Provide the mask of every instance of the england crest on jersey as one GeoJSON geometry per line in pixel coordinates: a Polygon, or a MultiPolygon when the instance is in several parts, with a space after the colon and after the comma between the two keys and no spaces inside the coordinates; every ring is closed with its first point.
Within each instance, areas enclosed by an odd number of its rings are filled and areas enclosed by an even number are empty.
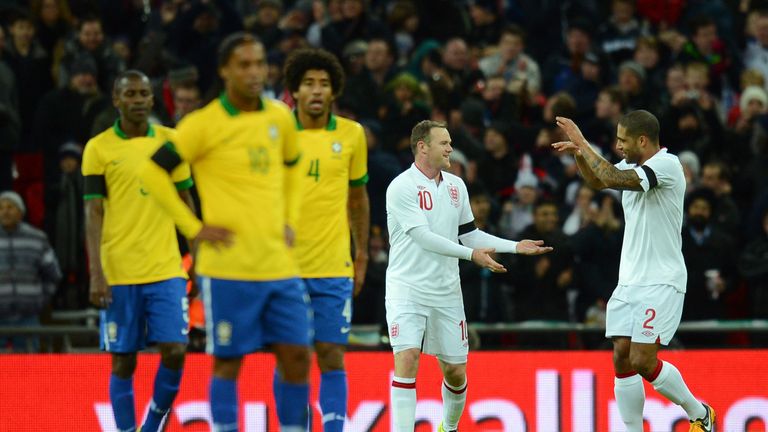
{"type": "Polygon", "coordinates": [[[451,201],[451,202],[457,209],[459,206],[459,192],[458,187],[452,184],[450,185],[449,186],[449,194],[451,201]]]}

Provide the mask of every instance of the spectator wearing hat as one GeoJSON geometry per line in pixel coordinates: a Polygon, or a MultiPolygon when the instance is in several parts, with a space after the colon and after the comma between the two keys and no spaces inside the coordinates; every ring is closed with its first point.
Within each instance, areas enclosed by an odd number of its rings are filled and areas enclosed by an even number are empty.
{"type": "Polygon", "coordinates": [[[514,183],[514,190],[513,195],[502,204],[499,226],[503,237],[508,238],[519,238],[523,230],[533,223],[533,214],[534,206],[539,197],[540,193],[538,188],[539,182],[537,177],[531,171],[520,171],[514,183]]]}
{"type": "MultiPolygon", "coordinates": [[[[44,232],[33,227],[22,221],[26,210],[24,202],[17,193],[10,191],[0,192],[0,261],[0,326],[39,326],[39,315],[47,305],[49,299],[54,293],[61,276],[56,256],[44,232]]],[[[0,352],[10,346],[15,351],[38,351],[40,342],[35,338],[30,338],[25,342],[23,337],[6,338],[0,337],[0,352]]]]}
{"type": "Polygon", "coordinates": [[[510,25],[502,28],[497,44],[497,52],[480,60],[479,68],[487,78],[499,76],[503,78],[507,87],[515,93],[523,93],[529,100],[539,93],[541,88],[541,73],[538,63],[531,57],[524,52],[526,40],[524,30],[516,25],[510,25]]]}
{"type": "Polygon", "coordinates": [[[686,220],[682,232],[682,250],[688,274],[685,302],[683,310],[683,320],[726,319],[725,310],[727,291],[735,286],[737,271],[737,255],[723,252],[735,250],[735,239],[713,224],[713,217],[716,198],[713,192],[707,189],[700,189],[689,194],[686,200],[686,220]]]}
{"type": "Polygon", "coordinates": [[[126,66],[121,58],[114,52],[109,41],[105,38],[101,19],[93,15],[88,15],[79,20],[75,37],[67,42],[64,47],[64,52],[61,59],[58,78],[58,86],[61,88],[69,86],[73,76],[77,72],[74,67],[81,62],[83,57],[89,57],[95,66],[95,75],[98,80],[97,84],[103,92],[108,92],[117,74],[124,70],[126,66]]]}
{"type": "Polygon", "coordinates": [[[90,55],[82,55],[69,65],[69,82],[67,87],[53,90],[44,96],[38,105],[35,121],[35,141],[43,153],[45,190],[49,191],[61,180],[61,171],[59,157],[59,148],[68,141],[87,142],[91,136],[92,126],[97,116],[110,105],[110,101],[99,90],[97,83],[97,66],[90,55]]]}
{"type": "Polygon", "coordinates": [[[759,119],[765,119],[768,112],[768,95],[763,88],[756,86],[749,86],[740,95],[738,116],[733,127],[727,128],[725,135],[728,148],[722,151],[723,158],[732,166],[735,173],[742,173],[750,163],[763,149],[768,147],[768,131],[765,126],[765,122],[759,119]]]}
{"type": "Polygon", "coordinates": [[[645,69],[637,62],[630,60],[622,63],[619,68],[618,77],[618,84],[627,102],[627,110],[649,109],[652,105],[651,96],[645,87],[646,73],[645,69]]]}
{"type": "Polygon", "coordinates": [[[54,301],[56,307],[68,309],[78,309],[88,306],[88,298],[85,241],[84,230],[83,177],[80,170],[83,146],[70,140],[59,147],[59,164],[61,176],[58,182],[50,186],[47,192],[46,217],[46,229],[57,257],[62,272],[65,277],[61,287],[54,301]]]}
{"type": "Polygon", "coordinates": [[[689,150],[684,150],[678,154],[678,158],[680,161],[683,168],[684,176],[686,180],[686,196],[695,190],[699,188],[700,184],[701,168],[700,158],[693,152],[689,150]]]}

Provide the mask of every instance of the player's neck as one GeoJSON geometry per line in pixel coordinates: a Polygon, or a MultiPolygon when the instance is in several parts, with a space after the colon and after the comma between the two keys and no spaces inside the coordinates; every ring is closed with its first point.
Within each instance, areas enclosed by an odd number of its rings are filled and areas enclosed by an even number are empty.
{"type": "Polygon", "coordinates": [[[149,123],[147,121],[143,121],[138,123],[130,121],[122,117],[119,124],[121,130],[130,138],[142,137],[147,135],[149,127],[149,123]]]}
{"type": "Polygon", "coordinates": [[[432,168],[426,163],[417,160],[413,163],[419,171],[428,178],[435,181],[438,185],[441,180],[441,172],[440,168],[432,168]]]}
{"type": "Polygon", "coordinates": [[[241,97],[237,92],[226,89],[226,95],[228,100],[237,110],[242,111],[258,111],[261,107],[261,96],[251,100],[251,99],[241,97]]]}
{"type": "Polygon", "coordinates": [[[637,166],[641,166],[646,163],[645,162],[658,153],[661,149],[662,148],[657,146],[657,147],[652,148],[648,153],[641,158],[637,165],[637,166]]]}
{"type": "Polygon", "coordinates": [[[330,111],[323,115],[317,116],[312,116],[304,112],[300,109],[298,109],[297,112],[298,119],[303,129],[322,129],[326,128],[329,122],[330,115],[330,111]]]}

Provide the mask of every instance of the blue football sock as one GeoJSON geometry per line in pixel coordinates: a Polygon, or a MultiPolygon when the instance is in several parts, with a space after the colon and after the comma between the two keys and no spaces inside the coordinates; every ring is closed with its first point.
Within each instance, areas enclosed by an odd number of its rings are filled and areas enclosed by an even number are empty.
{"type": "Polygon", "coordinates": [[[212,416],[214,432],[226,432],[238,430],[238,402],[236,381],[213,377],[210,386],[210,405],[212,416]]]}
{"type": "Polygon", "coordinates": [[[109,389],[110,398],[116,425],[119,431],[135,431],[136,425],[134,403],[133,382],[133,378],[123,379],[113,374],[110,374],[109,389]]]}
{"type": "Polygon", "coordinates": [[[279,392],[280,397],[280,401],[277,405],[277,411],[281,426],[296,426],[305,428],[308,421],[308,410],[309,388],[309,384],[292,384],[283,381],[280,386],[281,388],[279,392]]]}
{"type": "Polygon", "coordinates": [[[321,374],[321,379],[319,393],[319,400],[321,408],[323,414],[322,419],[324,432],[342,432],[345,419],[347,403],[347,378],[345,370],[335,370],[321,374]]]}
{"type": "Polygon", "coordinates": [[[165,367],[161,364],[158,369],[155,379],[153,396],[147,417],[142,427],[142,432],[155,432],[158,430],[162,420],[170,408],[178,392],[182,374],[182,370],[172,370],[165,367]]]}

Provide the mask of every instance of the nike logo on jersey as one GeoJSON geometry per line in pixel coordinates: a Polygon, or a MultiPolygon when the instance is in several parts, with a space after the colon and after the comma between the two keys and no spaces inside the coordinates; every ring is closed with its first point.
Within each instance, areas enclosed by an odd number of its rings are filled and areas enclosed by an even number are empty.
{"type": "Polygon", "coordinates": [[[123,159],[117,159],[115,160],[114,160],[110,162],[113,166],[117,165],[123,161],[123,159]]]}

